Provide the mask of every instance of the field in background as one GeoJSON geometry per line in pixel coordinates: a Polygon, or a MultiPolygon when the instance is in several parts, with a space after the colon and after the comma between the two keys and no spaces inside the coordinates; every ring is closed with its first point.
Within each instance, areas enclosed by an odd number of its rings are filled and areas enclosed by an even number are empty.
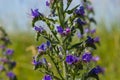
{"type": "MultiPolygon", "coordinates": [[[[107,30],[105,27],[105,24],[102,23],[97,25],[100,26],[96,28],[98,28],[97,35],[99,35],[101,39],[99,40],[101,40],[101,44],[95,52],[97,54],[102,58],[100,59],[99,64],[100,64],[105,67],[106,71],[104,75],[100,75],[101,79],[102,80],[120,80],[120,75],[119,77],[120,71],[120,63],[119,65],[120,59],[120,36],[119,25],[117,24],[112,24],[112,26],[111,30],[107,30]]],[[[17,65],[15,70],[14,70],[18,77],[18,80],[41,80],[41,78],[43,75],[37,71],[34,71],[33,68],[31,61],[32,63],[32,55],[33,57],[32,50],[34,54],[35,53],[33,47],[33,46],[37,46],[36,45],[41,43],[42,41],[37,42],[36,43],[35,38],[32,33],[32,35],[31,35],[27,33],[21,33],[19,34],[9,34],[9,38],[10,37],[12,42],[12,46],[11,46],[15,51],[14,57],[12,58],[17,61],[17,65]]]]}

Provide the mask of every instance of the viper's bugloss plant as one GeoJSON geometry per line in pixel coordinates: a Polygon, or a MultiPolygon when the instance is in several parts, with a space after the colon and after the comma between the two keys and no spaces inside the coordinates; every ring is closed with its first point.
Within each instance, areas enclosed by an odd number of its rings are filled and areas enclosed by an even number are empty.
{"type": "Polygon", "coordinates": [[[31,16],[33,16],[32,25],[37,34],[37,39],[35,40],[39,41],[41,38],[42,37],[46,39],[46,42],[43,43],[39,45],[36,49],[38,50],[38,54],[37,55],[33,57],[33,61],[34,69],[39,71],[45,75],[43,78],[43,80],[88,80],[86,79],[91,80],[90,78],[94,78],[98,80],[99,80],[99,78],[98,74],[104,72],[104,69],[96,64],[99,59],[99,57],[98,56],[94,56],[93,51],[96,50],[96,45],[100,43],[100,41],[99,37],[95,36],[96,29],[92,29],[91,26],[92,23],[96,24],[96,22],[94,19],[94,11],[90,1],[88,0],[81,0],[81,3],[70,9],[69,8],[73,0],[48,0],[46,2],[46,6],[50,8],[51,12],[52,13],[48,15],[50,16],[44,16],[44,14],[39,12],[39,10],[37,9],[31,9],[31,16]],[[44,26],[39,25],[39,26],[35,23],[39,21],[45,22],[47,26],[50,29],[45,29],[44,26]],[[68,2],[66,3],[64,3],[64,1],[68,2]]]}
{"type": "Polygon", "coordinates": [[[3,80],[17,80],[16,76],[13,72],[13,70],[16,65],[16,63],[12,58],[14,51],[13,49],[8,48],[8,47],[11,43],[10,39],[8,38],[7,34],[3,28],[1,26],[0,28],[0,79],[3,80]],[[7,77],[2,77],[5,76],[7,77]]]}

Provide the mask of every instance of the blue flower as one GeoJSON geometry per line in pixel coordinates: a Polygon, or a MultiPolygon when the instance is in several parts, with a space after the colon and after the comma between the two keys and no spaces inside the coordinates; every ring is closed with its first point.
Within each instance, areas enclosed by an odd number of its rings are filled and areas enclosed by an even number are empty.
{"type": "Polygon", "coordinates": [[[57,26],[57,32],[61,34],[63,34],[64,29],[60,26],[57,26]]]}
{"type": "Polygon", "coordinates": [[[100,42],[100,38],[99,37],[95,37],[94,40],[94,42],[99,43],[100,42]]]}
{"type": "Polygon", "coordinates": [[[37,27],[38,26],[34,26],[34,30],[38,31],[38,32],[42,33],[44,30],[41,26],[37,27]]]}
{"type": "Polygon", "coordinates": [[[98,66],[96,66],[96,67],[92,69],[89,73],[91,74],[95,74],[104,73],[104,69],[102,67],[98,66]]]}
{"type": "Polygon", "coordinates": [[[74,63],[78,62],[79,59],[77,59],[79,58],[73,55],[67,55],[66,58],[66,63],[70,64],[70,65],[74,63]]]}
{"type": "Polygon", "coordinates": [[[15,74],[12,72],[8,72],[7,75],[10,79],[10,80],[15,78],[15,74]]]}
{"type": "Polygon", "coordinates": [[[85,13],[84,8],[83,6],[80,6],[79,9],[76,9],[75,12],[77,15],[82,15],[83,17],[85,13]]]}
{"type": "Polygon", "coordinates": [[[85,25],[87,23],[84,21],[82,21],[79,17],[76,22],[80,25],[85,25]]]}
{"type": "Polygon", "coordinates": [[[12,55],[14,52],[15,51],[11,49],[7,49],[6,52],[7,55],[12,55]]]}
{"type": "Polygon", "coordinates": [[[86,42],[88,44],[94,44],[94,39],[88,36],[86,42]]]}
{"type": "Polygon", "coordinates": [[[38,10],[39,9],[33,9],[35,10],[31,9],[31,14],[34,18],[39,16],[43,16],[42,15],[38,10]]]}
{"type": "Polygon", "coordinates": [[[68,26],[65,30],[60,26],[57,26],[57,32],[63,36],[66,36],[70,34],[71,30],[68,26]]]}
{"type": "Polygon", "coordinates": [[[36,59],[36,57],[33,57],[33,59],[32,63],[34,66],[38,66],[42,64],[42,62],[41,61],[36,59]]]}
{"type": "Polygon", "coordinates": [[[47,0],[46,2],[46,6],[50,6],[50,4],[47,0]]]}
{"type": "Polygon", "coordinates": [[[44,80],[52,80],[52,77],[49,75],[45,75],[43,79],[44,80]]]}
{"type": "Polygon", "coordinates": [[[41,45],[37,47],[39,53],[40,52],[45,52],[47,48],[47,45],[44,43],[41,44],[41,45]]]}
{"type": "Polygon", "coordinates": [[[49,48],[51,44],[50,41],[47,41],[46,44],[49,48]]]}
{"type": "Polygon", "coordinates": [[[89,52],[85,52],[82,56],[82,60],[86,62],[90,62],[92,58],[92,54],[89,52]]]}
{"type": "Polygon", "coordinates": [[[90,31],[92,35],[93,34],[96,32],[96,29],[93,29],[90,31]]]}
{"type": "Polygon", "coordinates": [[[13,68],[16,66],[16,62],[15,61],[11,61],[13,62],[10,62],[10,67],[13,68]]]}

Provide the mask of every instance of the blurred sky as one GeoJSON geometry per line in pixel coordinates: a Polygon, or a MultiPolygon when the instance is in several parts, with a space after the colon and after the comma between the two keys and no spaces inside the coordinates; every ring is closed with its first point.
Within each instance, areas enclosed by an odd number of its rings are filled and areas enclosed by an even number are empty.
{"type": "MultiPolygon", "coordinates": [[[[16,29],[25,30],[29,30],[27,29],[31,28],[30,22],[31,23],[30,11],[31,8],[36,9],[34,8],[39,8],[39,12],[40,11],[45,14],[48,13],[49,10],[50,9],[45,6],[45,1],[47,0],[0,0],[0,25],[5,26],[8,30],[12,30],[12,31],[16,29]]],[[[98,22],[102,19],[104,19],[108,24],[112,22],[112,21],[119,20],[120,16],[119,17],[120,13],[120,0],[91,0],[93,3],[94,8],[96,12],[96,13],[95,17],[98,22]]],[[[72,6],[73,5],[77,4],[80,0],[73,0],[72,6]]],[[[109,28],[109,25],[108,26],[109,28]]]]}

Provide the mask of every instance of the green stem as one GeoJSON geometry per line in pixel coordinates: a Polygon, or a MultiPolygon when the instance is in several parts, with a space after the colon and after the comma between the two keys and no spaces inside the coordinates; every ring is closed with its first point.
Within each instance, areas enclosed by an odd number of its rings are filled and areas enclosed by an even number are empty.
{"type": "MultiPolygon", "coordinates": [[[[65,21],[65,15],[64,17],[65,13],[63,12],[65,12],[63,8],[64,7],[63,4],[63,0],[59,1],[61,2],[58,2],[57,7],[58,15],[60,24],[64,29],[65,25],[64,23],[65,21]],[[61,6],[58,6],[59,5],[61,6]]],[[[68,71],[67,67],[68,68],[66,63],[67,62],[63,61],[63,71],[64,69],[63,73],[64,71],[64,76],[65,80],[68,80],[68,76],[67,75],[68,71]]],[[[67,45],[63,43],[63,39],[61,44],[63,48],[63,52],[65,57],[66,57],[66,50],[65,45],[67,45]]]]}
{"type": "Polygon", "coordinates": [[[60,1],[60,4],[59,3],[58,1],[58,4],[57,4],[56,3],[57,7],[56,5],[58,14],[60,24],[63,28],[64,26],[64,18],[63,5],[63,1],[64,0],[60,1]],[[59,5],[61,5],[59,6],[57,5],[59,5]]]}
{"type": "Polygon", "coordinates": [[[55,66],[56,69],[59,75],[62,79],[63,80],[65,79],[63,77],[59,70],[59,68],[56,64],[56,63],[50,54],[48,54],[48,55],[55,66]]]}
{"type": "Polygon", "coordinates": [[[75,75],[73,75],[73,80],[75,80],[75,75]]]}
{"type": "MultiPolygon", "coordinates": [[[[68,74],[67,76],[68,72],[68,68],[66,62],[64,60],[63,65],[64,70],[63,68],[64,71],[64,74],[65,80],[68,80],[68,74]]],[[[66,50],[65,46],[66,46],[63,42],[62,46],[63,48],[63,52],[66,58],[66,50]]]]}
{"type": "Polygon", "coordinates": [[[48,72],[42,71],[44,70],[39,70],[41,73],[50,75],[54,77],[55,79],[60,80],[62,80],[56,76],[52,75],[48,72]]]}

